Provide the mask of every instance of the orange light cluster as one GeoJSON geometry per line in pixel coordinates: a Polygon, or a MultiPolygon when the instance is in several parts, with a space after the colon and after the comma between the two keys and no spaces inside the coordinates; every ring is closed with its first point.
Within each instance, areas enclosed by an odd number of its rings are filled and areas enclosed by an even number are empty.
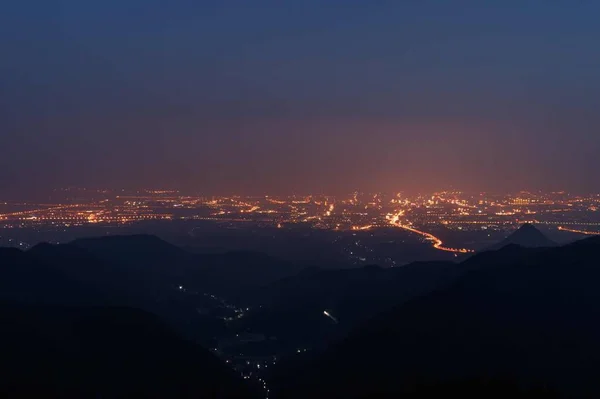
{"type": "Polygon", "coordinates": [[[356,225],[351,227],[351,230],[368,230],[374,227],[373,226],[373,225],[356,226],[356,225]]]}

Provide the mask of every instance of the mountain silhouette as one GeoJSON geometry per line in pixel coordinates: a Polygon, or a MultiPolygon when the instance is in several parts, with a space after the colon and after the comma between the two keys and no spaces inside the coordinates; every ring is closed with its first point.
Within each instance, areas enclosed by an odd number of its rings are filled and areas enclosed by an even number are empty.
{"type": "MultiPolygon", "coordinates": [[[[87,305],[95,305],[104,304],[101,292],[93,282],[82,281],[75,277],[52,265],[52,257],[45,257],[39,258],[36,254],[38,249],[30,253],[16,249],[6,248],[0,248],[0,300],[15,301],[33,304],[45,304],[66,305],[70,304],[87,305]]],[[[87,264],[87,260],[83,264],[87,264]]]]}
{"type": "Polygon", "coordinates": [[[188,253],[182,249],[163,240],[155,236],[141,234],[139,235],[119,235],[78,239],[70,243],[75,246],[86,249],[97,256],[119,260],[123,260],[131,258],[158,259],[167,259],[174,260],[180,258],[190,257],[188,253]]]}
{"type": "Polygon", "coordinates": [[[258,252],[239,251],[220,253],[193,253],[171,244],[155,236],[147,235],[132,235],[130,236],[110,236],[75,240],[69,244],[86,250],[97,258],[126,269],[128,273],[163,284],[168,283],[175,286],[184,285],[195,290],[209,292],[213,294],[237,296],[241,291],[257,288],[298,272],[303,268],[258,252]]]}
{"type": "Polygon", "coordinates": [[[276,338],[283,347],[316,349],[298,361],[283,359],[273,371],[269,383],[272,398],[436,396],[454,394],[464,397],[598,396],[600,389],[596,376],[600,373],[600,295],[597,288],[600,283],[600,236],[559,247],[544,245],[537,228],[525,225],[509,237],[511,241],[498,250],[479,253],[459,263],[426,262],[388,269],[373,266],[341,270],[307,268],[299,273],[298,266],[255,252],[191,253],[152,236],[118,236],[79,240],[63,245],[40,244],[28,251],[0,248],[0,336],[1,366],[7,371],[0,379],[0,396],[117,397],[129,396],[160,397],[252,397],[237,377],[204,348],[227,331],[222,318],[197,311],[207,306],[205,293],[240,299],[253,306],[236,324],[240,331],[258,331],[276,338]],[[326,310],[337,322],[323,314],[326,310]]]}
{"type": "Polygon", "coordinates": [[[501,262],[488,265],[495,252],[463,262],[470,262],[464,276],[454,283],[425,296],[416,298],[359,326],[342,342],[307,364],[287,371],[288,379],[279,375],[285,397],[382,397],[423,393],[432,387],[440,387],[440,393],[479,397],[510,391],[510,396],[534,396],[551,397],[555,395],[596,397],[600,392],[597,376],[600,371],[600,344],[597,339],[600,333],[600,295],[597,288],[600,283],[600,238],[596,237],[558,248],[532,249],[510,246],[500,251],[501,262]]]}
{"type": "Polygon", "coordinates": [[[141,309],[157,315],[186,338],[205,345],[213,345],[215,336],[221,333],[225,327],[221,317],[200,315],[198,309],[207,307],[202,298],[205,293],[233,298],[246,291],[251,291],[297,272],[298,267],[263,254],[251,252],[232,252],[220,254],[197,254],[191,253],[149,234],[79,239],[67,244],[53,245],[45,243],[39,244],[28,251],[0,248],[0,299],[31,304],[74,306],[124,306],[141,309]]]}
{"type": "Polygon", "coordinates": [[[522,225],[522,226],[502,241],[489,248],[488,250],[496,250],[512,244],[528,248],[553,247],[557,245],[555,242],[549,239],[539,230],[532,224],[527,223],[522,225]]]}
{"type": "Polygon", "coordinates": [[[3,327],[0,332],[0,368],[3,372],[0,382],[0,396],[6,397],[254,397],[237,375],[212,354],[181,336],[196,340],[214,335],[212,321],[198,315],[193,297],[188,298],[162,277],[176,278],[184,270],[186,254],[167,246],[157,247],[157,240],[135,237],[106,240],[96,241],[90,249],[72,244],[55,245],[40,244],[28,251],[0,248],[0,322],[3,327]],[[173,262],[150,262],[144,248],[148,245],[154,246],[156,258],[173,262]],[[123,252],[104,253],[114,245],[123,248],[123,252]],[[135,245],[127,249],[123,243],[132,240],[135,245]]]}
{"type": "Polygon", "coordinates": [[[261,328],[271,335],[280,336],[296,336],[304,343],[313,347],[325,344],[324,335],[331,339],[342,336],[358,324],[411,298],[429,293],[441,285],[448,284],[460,276],[461,270],[456,264],[449,262],[421,262],[395,268],[383,268],[376,266],[367,266],[360,268],[333,270],[322,270],[311,268],[300,273],[277,281],[248,294],[244,297],[256,310],[244,319],[244,326],[248,328],[261,328]],[[333,325],[331,320],[322,315],[325,310],[334,315],[339,322],[333,325]]]}
{"type": "Polygon", "coordinates": [[[0,380],[0,396],[5,397],[57,397],[66,398],[145,397],[149,398],[178,397],[186,398],[199,397],[236,398],[253,396],[238,376],[207,351],[180,338],[154,316],[134,309],[107,307],[78,308],[0,303],[0,321],[3,327],[0,331],[0,366],[3,371],[0,380]]]}

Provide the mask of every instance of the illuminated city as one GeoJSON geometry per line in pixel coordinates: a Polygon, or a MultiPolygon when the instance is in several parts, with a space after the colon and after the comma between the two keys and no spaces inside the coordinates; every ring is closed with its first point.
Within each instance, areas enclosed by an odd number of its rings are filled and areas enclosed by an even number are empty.
{"type": "Polygon", "coordinates": [[[3,2],[0,17],[0,319],[0,398],[211,398],[215,399],[516,398],[600,398],[600,155],[600,22],[600,1],[264,1],[31,0],[3,2]]]}
{"type": "Polygon", "coordinates": [[[151,221],[160,222],[210,222],[220,226],[242,226],[250,224],[266,228],[291,229],[298,227],[320,230],[361,233],[393,227],[415,234],[431,244],[436,250],[459,254],[473,252],[474,248],[446,244],[434,234],[440,228],[458,233],[506,230],[529,222],[559,232],[587,235],[600,234],[600,195],[573,195],[563,192],[544,193],[524,192],[503,195],[483,193],[443,192],[419,195],[372,193],[353,193],[347,196],[305,195],[287,196],[192,196],[169,190],[112,191],[108,190],[67,189],[55,191],[61,198],[61,203],[6,202],[0,203],[0,229],[46,228],[65,228],[83,226],[105,226],[116,227],[151,221]]]}

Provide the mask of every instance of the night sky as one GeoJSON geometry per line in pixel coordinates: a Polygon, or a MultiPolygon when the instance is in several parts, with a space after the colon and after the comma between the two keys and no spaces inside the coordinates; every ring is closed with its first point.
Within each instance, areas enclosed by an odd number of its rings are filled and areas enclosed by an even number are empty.
{"type": "Polygon", "coordinates": [[[207,194],[343,193],[358,190],[431,190],[451,188],[494,191],[530,189],[599,191],[600,149],[600,1],[456,0],[300,0],[5,0],[0,8],[0,193],[29,193],[62,186],[175,188],[207,194]]]}

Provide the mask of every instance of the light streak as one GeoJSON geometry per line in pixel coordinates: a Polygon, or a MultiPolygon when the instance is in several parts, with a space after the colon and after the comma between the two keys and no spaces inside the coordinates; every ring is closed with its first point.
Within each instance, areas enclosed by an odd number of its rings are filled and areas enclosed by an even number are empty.
{"type": "Polygon", "coordinates": [[[600,235],[600,232],[595,232],[583,230],[580,230],[565,228],[559,225],[558,230],[563,231],[581,234],[588,235],[600,235]]]}
{"type": "Polygon", "coordinates": [[[326,309],[323,313],[324,315],[332,320],[337,324],[339,323],[337,319],[338,318],[336,318],[330,314],[326,309]]]}

